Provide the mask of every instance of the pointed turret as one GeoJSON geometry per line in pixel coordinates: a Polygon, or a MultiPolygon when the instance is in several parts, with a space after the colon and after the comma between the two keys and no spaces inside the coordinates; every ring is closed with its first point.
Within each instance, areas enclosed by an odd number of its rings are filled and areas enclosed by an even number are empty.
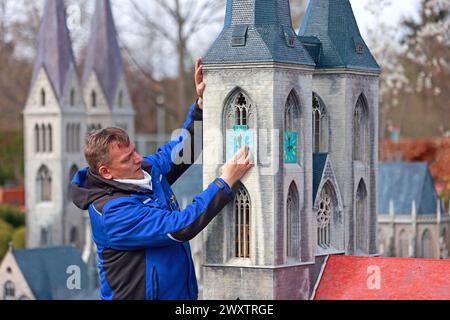
{"type": "Polygon", "coordinates": [[[95,73],[108,104],[109,107],[112,108],[121,75],[123,71],[120,50],[118,42],[116,29],[109,0],[97,0],[95,12],[93,19],[90,40],[89,40],[82,81],[83,89],[93,73],[95,73]]]}
{"type": "Polygon", "coordinates": [[[75,61],[73,53],[69,31],[66,24],[66,18],[63,0],[48,0],[45,5],[44,14],[41,24],[38,40],[38,48],[32,78],[32,89],[41,70],[44,69],[52,86],[56,97],[58,101],[62,100],[69,71],[71,66],[75,66],[75,61]]]}
{"type": "Polygon", "coordinates": [[[289,0],[227,0],[227,5],[224,29],[203,59],[203,64],[227,64],[261,62],[275,62],[315,66],[314,62],[297,38],[292,26],[289,4],[289,0]]]}
{"type": "Polygon", "coordinates": [[[317,68],[321,69],[330,68],[344,68],[367,71],[380,72],[380,68],[363,39],[361,35],[349,0],[310,0],[299,34],[300,39],[317,63],[317,68]]]}

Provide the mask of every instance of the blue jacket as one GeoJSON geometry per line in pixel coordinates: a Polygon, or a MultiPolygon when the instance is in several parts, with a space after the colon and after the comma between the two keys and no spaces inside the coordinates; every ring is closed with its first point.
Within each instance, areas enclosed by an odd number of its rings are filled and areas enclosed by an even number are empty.
{"type": "Polygon", "coordinates": [[[190,164],[180,164],[179,158],[187,143],[191,143],[191,164],[195,160],[193,155],[194,121],[202,121],[202,111],[194,104],[191,108],[181,136],[158,149],[157,153],[144,158],[143,167],[152,177],[152,191],[133,186],[103,179],[86,168],[78,172],[74,178],[71,186],[73,202],[82,210],[88,210],[92,228],[93,239],[97,246],[99,262],[99,272],[101,280],[101,299],[108,300],[194,300],[198,298],[198,287],[189,242],[209,224],[212,220],[234,197],[234,193],[224,181],[219,179],[210,184],[206,190],[197,196],[187,208],[181,210],[171,189],[171,185],[189,168],[190,164]],[[187,133],[192,136],[190,140],[187,133]]]}

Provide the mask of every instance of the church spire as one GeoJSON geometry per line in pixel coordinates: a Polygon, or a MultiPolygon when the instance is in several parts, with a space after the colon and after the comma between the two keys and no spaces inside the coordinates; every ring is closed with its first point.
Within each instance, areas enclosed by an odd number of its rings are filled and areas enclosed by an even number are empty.
{"type": "Polygon", "coordinates": [[[267,62],[276,62],[314,66],[314,63],[297,38],[292,26],[290,11],[289,0],[227,0],[226,15],[223,31],[203,59],[204,64],[267,62]]]}
{"type": "Polygon", "coordinates": [[[41,23],[38,41],[38,49],[33,71],[32,82],[33,87],[41,69],[45,70],[52,86],[57,99],[60,100],[63,96],[69,70],[71,66],[75,66],[75,61],[73,53],[69,31],[66,24],[66,18],[63,0],[47,0],[44,11],[44,15],[41,23]]]}
{"type": "Polygon", "coordinates": [[[351,5],[349,0],[310,0],[300,31],[300,40],[309,48],[316,46],[319,39],[321,46],[321,50],[310,51],[317,62],[317,68],[348,68],[366,71],[379,72],[380,68],[361,36],[351,5]]]}
{"type": "Polygon", "coordinates": [[[123,71],[120,50],[118,42],[116,29],[113,18],[110,2],[109,0],[96,0],[96,7],[93,19],[90,39],[89,41],[83,75],[82,83],[83,89],[93,72],[97,77],[110,109],[114,103],[114,99],[118,86],[120,76],[123,71]]]}

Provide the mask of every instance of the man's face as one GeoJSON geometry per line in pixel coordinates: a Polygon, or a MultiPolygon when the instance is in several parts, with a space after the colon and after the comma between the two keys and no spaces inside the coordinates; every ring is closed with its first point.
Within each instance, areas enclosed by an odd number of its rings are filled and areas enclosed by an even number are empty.
{"type": "Polygon", "coordinates": [[[111,160],[109,165],[101,166],[100,169],[100,174],[103,178],[111,180],[113,179],[117,179],[121,180],[125,179],[130,180],[137,180],[144,179],[144,173],[141,167],[143,159],[137,152],[134,143],[132,143],[128,146],[119,145],[118,143],[112,143],[109,148],[110,156],[111,160]]]}

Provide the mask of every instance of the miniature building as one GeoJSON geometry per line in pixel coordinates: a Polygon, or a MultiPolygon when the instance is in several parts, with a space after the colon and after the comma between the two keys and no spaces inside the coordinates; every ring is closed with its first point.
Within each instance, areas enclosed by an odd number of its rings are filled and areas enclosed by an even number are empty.
{"type": "Polygon", "coordinates": [[[204,186],[218,176],[231,148],[242,145],[243,131],[248,135],[255,166],[236,188],[236,198],[207,229],[204,235],[205,247],[203,286],[203,298],[211,299],[309,299],[324,258],[329,255],[373,255],[377,253],[376,238],[377,205],[376,200],[376,180],[378,125],[378,89],[380,69],[361,36],[349,0],[311,0],[299,34],[295,34],[292,25],[288,0],[228,0],[224,29],[203,59],[206,85],[204,120],[204,186]]]}
{"type": "Polygon", "coordinates": [[[80,253],[75,247],[51,247],[53,248],[22,250],[18,250],[10,249],[0,264],[0,300],[94,300],[98,299],[98,294],[95,282],[97,278],[95,274],[89,274],[90,270],[83,261],[80,253]]]}
{"type": "Polygon", "coordinates": [[[379,165],[379,205],[378,228],[378,243],[379,253],[385,256],[398,257],[428,258],[435,259],[448,258],[448,251],[450,247],[450,241],[448,233],[450,229],[450,214],[446,213],[443,205],[439,199],[427,163],[386,162],[379,165]]]}
{"type": "Polygon", "coordinates": [[[134,138],[134,113],[125,82],[118,42],[109,0],[96,0],[96,7],[92,25],[91,36],[88,46],[83,78],[81,85],[77,71],[69,31],[66,24],[65,6],[63,0],[47,0],[38,40],[38,46],[29,97],[24,110],[25,150],[25,180],[27,216],[27,248],[36,248],[52,246],[74,245],[84,251],[83,258],[86,262],[93,251],[88,216],[73,205],[69,192],[69,185],[76,172],[86,165],[83,152],[84,136],[88,131],[114,125],[126,129],[130,136],[134,138]]]}

